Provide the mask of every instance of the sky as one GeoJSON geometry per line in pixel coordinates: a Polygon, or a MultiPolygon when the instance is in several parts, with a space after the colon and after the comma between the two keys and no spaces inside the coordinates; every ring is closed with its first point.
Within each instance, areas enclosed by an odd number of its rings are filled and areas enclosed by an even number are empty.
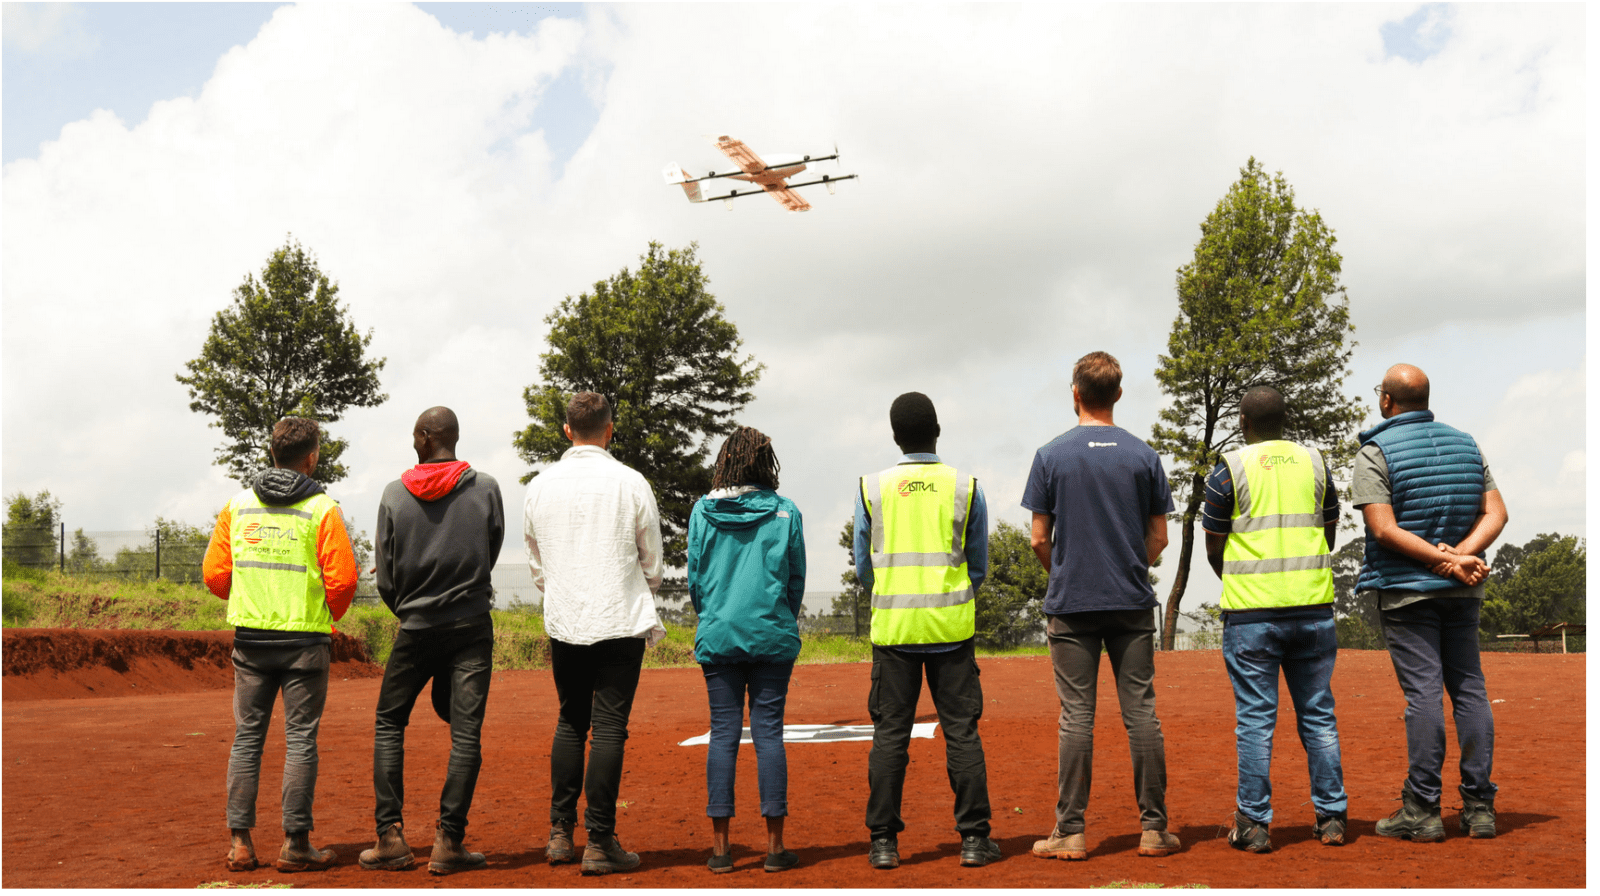
{"type": "MultiPolygon", "coordinates": [[[[846,559],[836,542],[857,477],[897,461],[886,412],[898,393],[922,390],[939,408],[941,456],[984,484],[993,520],[1028,525],[1019,502],[1034,450],[1073,425],[1071,364],[1093,349],[1112,352],[1125,370],[1116,423],[1146,438],[1163,399],[1152,374],[1176,313],[1175,270],[1192,257],[1200,224],[1253,156],[1336,232],[1357,343],[1344,387],[1377,420],[1370,391],[1393,362],[1415,363],[1431,375],[1436,416],[1477,436],[1511,513],[1502,543],[1547,531],[1586,535],[1585,9],[1580,5],[1202,4],[903,6],[600,4],[5,4],[0,192],[0,490],[58,496],[69,530],[139,529],[160,516],[205,526],[238,486],[210,461],[221,439],[175,380],[237,285],[291,235],[314,253],[378,357],[389,402],[334,422],[351,476],[330,488],[355,528],[371,531],[382,487],[415,461],[408,434],[419,411],[443,403],[461,417],[460,456],[497,478],[514,509],[528,468],[512,447],[555,303],[636,262],[652,239],[674,248],[696,242],[711,289],[765,371],[739,421],[770,434],[783,465],[782,488],[805,514],[812,591],[835,590],[846,559]],[[861,175],[796,215],[761,197],[694,206],[659,174],[669,160],[696,171],[725,165],[707,137],[732,134],[762,154],[843,152],[817,172],[861,175]]],[[[1186,609],[1220,592],[1198,549],[1186,609]]],[[[1164,602],[1179,548],[1176,529],[1156,591],[1164,602]]],[[[525,556],[512,538],[501,560],[525,556]]]]}

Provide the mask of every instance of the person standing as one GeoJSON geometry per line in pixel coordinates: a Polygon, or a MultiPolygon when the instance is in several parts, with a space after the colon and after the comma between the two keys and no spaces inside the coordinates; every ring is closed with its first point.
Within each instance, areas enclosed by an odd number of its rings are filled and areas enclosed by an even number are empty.
{"type": "Polygon", "coordinates": [[[357,573],[354,556],[339,506],[311,477],[319,459],[320,429],[314,421],[288,416],[273,426],[269,450],[275,466],[261,474],[252,486],[232,497],[219,515],[203,563],[203,578],[214,595],[229,602],[227,620],[235,629],[232,657],[235,674],[234,707],[236,730],[227,771],[227,816],[232,838],[225,865],[232,871],[252,870],[258,865],[252,840],[262,750],[278,693],[283,695],[286,747],[282,791],[283,842],[275,867],[284,872],[327,869],[338,858],[332,849],[318,850],[310,844],[318,763],[317,734],[327,695],[333,622],[343,617],[355,593],[357,573]]]}
{"type": "Polygon", "coordinates": [[[919,391],[897,396],[890,409],[890,426],[903,456],[896,466],[862,477],[855,497],[854,560],[860,583],[871,592],[872,683],[867,706],[875,731],[868,764],[869,796],[865,820],[871,836],[868,860],[873,868],[890,869],[899,866],[897,834],[906,828],[900,813],[912,729],[924,674],[945,740],[947,773],[955,798],[956,829],[961,838],[960,861],[963,866],[984,866],[1001,858],[999,846],[992,838],[985,758],[977,726],[984,705],[974,649],[976,592],[987,574],[987,506],[976,480],[941,462],[935,448],[940,429],[933,402],[919,391]]]}
{"type": "Polygon", "coordinates": [[[1094,713],[1101,650],[1109,657],[1129,742],[1142,832],[1137,854],[1162,857],[1180,849],[1179,837],[1167,831],[1165,745],[1155,707],[1154,673],[1155,595],[1147,572],[1167,544],[1167,515],[1174,509],[1167,479],[1158,455],[1148,445],[1114,423],[1114,406],[1121,396],[1121,367],[1113,356],[1099,350],[1083,356],[1073,369],[1072,394],[1078,425],[1037,450],[1021,504],[1032,513],[1031,546],[1049,575],[1043,610],[1047,617],[1046,631],[1060,706],[1056,824],[1049,837],[1034,844],[1034,855],[1080,861],[1087,856],[1084,815],[1092,781],[1094,713]]]}
{"type": "Polygon", "coordinates": [[[1236,699],[1238,771],[1236,820],[1227,840],[1233,848],[1255,853],[1270,852],[1272,742],[1277,718],[1280,667],[1295,708],[1298,734],[1306,752],[1315,818],[1312,834],[1325,845],[1343,845],[1347,810],[1331,680],[1338,649],[1333,610],[1332,550],[1340,505],[1331,473],[1318,450],[1283,439],[1287,411],[1282,394],[1270,385],[1247,389],[1240,403],[1240,427],[1246,446],[1226,453],[1207,479],[1203,523],[1208,561],[1222,581],[1223,654],[1236,699]]]}
{"type": "Polygon", "coordinates": [[[757,756],[761,813],[766,821],[768,844],[764,870],[775,873],[795,866],[799,857],[783,846],[784,821],[788,813],[786,755],[783,737],[784,711],[790,677],[801,646],[797,621],[804,593],[806,562],[802,517],[793,502],[777,494],[779,464],[769,438],[755,429],[740,426],[724,442],[713,465],[712,492],[693,506],[688,529],[687,585],[698,618],[694,651],[706,681],[711,720],[706,770],[709,815],[713,829],[713,852],[707,866],[716,874],[733,871],[729,829],[734,810],[735,773],[747,691],[751,736],[757,756]]]}
{"type": "Polygon", "coordinates": [[[616,800],[621,777],[628,722],[646,647],[664,637],[653,602],[664,575],[659,515],[654,493],[642,475],[614,459],[606,449],[614,433],[610,404],[596,392],[579,392],[569,401],[563,432],[573,443],[558,462],[537,474],[528,487],[524,507],[524,532],[535,591],[542,595],[545,625],[550,641],[552,671],[560,707],[551,750],[551,832],[545,856],[552,865],[578,859],[572,839],[580,790],[586,801],[584,820],[588,836],[580,865],[583,874],[604,874],[638,867],[639,855],[624,850],[616,837],[616,800]],[[593,741],[585,771],[585,742],[592,727],[593,741]]]}
{"type": "Polygon", "coordinates": [[[493,645],[491,572],[502,545],[505,530],[502,494],[496,480],[455,457],[459,423],[450,408],[434,407],[420,414],[413,429],[413,447],[419,462],[386,487],[378,509],[375,542],[377,588],[383,601],[401,622],[379,693],[375,721],[373,770],[377,843],[358,857],[362,869],[398,870],[413,867],[413,853],[404,836],[404,735],[417,697],[431,679],[434,710],[450,724],[452,741],[428,871],[440,875],[484,866],[485,855],[464,850],[463,840],[481,763],[480,738],[491,677],[493,645]]]}
{"type": "Polygon", "coordinates": [[[1495,726],[1480,661],[1478,631],[1488,565],[1481,556],[1501,533],[1509,515],[1476,442],[1470,435],[1435,421],[1429,408],[1429,380],[1418,367],[1401,363],[1390,367],[1377,391],[1382,422],[1362,433],[1352,481],[1352,504],[1363,512],[1366,551],[1356,588],[1360,597],[1378,601],[1388,650],[1408,706],[1405,715],[1409,770],[1401,792],[1402,807],[1375,827],[1380,836],[1435,842],[1445,837],[1440,808],[1446,739],[1442,705],[1444,692],[1450,696],[1460,753],[1461,832],[1473,838],[1495,837],[1495,783],[1491,780],[1495,726]]]}

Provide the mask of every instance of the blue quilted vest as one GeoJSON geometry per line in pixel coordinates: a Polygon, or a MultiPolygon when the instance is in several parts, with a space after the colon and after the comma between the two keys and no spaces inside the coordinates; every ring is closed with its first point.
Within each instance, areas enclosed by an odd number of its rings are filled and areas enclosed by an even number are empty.
{"type": "MultiPolygon", "coordinates": [[[[1405,412],[1389,418],[1358,435],[1362,445],[1375,444],[1382,450],[1389,474],[1393,512],[1399,527],[1433,544],[1456,544],[1470,529],[1481,509],[1484,481],[1484,465],[1475,440],[1467,434],[1434,421],[1431,410],[1405,412]]],[[[1379,545],[1369,528],[1365,537],[1365,555],[1356,590],[1377,588],[1425,592],[1457,587],[1462,583],[1436,575],[1416,561],[1379,545]]]]}

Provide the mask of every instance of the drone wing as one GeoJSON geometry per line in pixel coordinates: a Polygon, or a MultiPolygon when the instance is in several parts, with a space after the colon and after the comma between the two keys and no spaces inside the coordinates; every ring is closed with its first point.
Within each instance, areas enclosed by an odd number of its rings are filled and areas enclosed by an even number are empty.
{"type": "Polygon", "coordinates": [[[790,212],[797,212],[809,210],[812,206],[790,187],[768,187],[767,192],[790,212]]]}
{"type": "Polygon", "coordinates": [[[741,141],[724,135],[718,138],[715,145],[746,174],[757,174],[767,170],[767,165],[751,150],[741,141]]]}

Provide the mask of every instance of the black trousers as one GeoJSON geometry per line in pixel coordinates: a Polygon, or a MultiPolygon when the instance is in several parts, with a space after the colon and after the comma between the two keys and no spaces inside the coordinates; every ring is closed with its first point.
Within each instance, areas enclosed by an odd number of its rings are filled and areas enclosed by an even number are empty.
{"type": "Polygon", "coordinates": [[[900,814],[911,734],[924,674],[945,740],[947,774],[955,799],[955,830],[962,836],[989,836],[991,811],[987,788],[985,757],[977,727],[984,706],[973,644],[970,640],[955,650],[939,653],[911,653],[874,645],[871,687],[867,707],[874,726],[874,737],[868,763],[869,796],[865,821],[873,839],[893,838],[906,828],[900,814]]]}
{"type": "Polygon", "coordinates": [[[581,646],[550,639],[552,672],[560,706],[551,751],[551,822],[577,822],[576,805],[581,791],[586,803],[584,826],[592,834],[615,834],[616,802],[622,771],[627,725],[639,679],[646,639],[642,638],[619,638],[581,646]],[[592,728],[593,740],[585,769],[585,742],[592,728]]]}
{"type": "Polygon", "coordinates": [[[387,664],[378,700],[375,726],[373,775],[376,798],[375,821],[379,834],[402,820],[404,799],[404,733],[418,695],[431,679],[434,683],[433,700],[436,711],[450,723],[452,744],[439,807],[438,827],[459,841],[464,835],[481,764],[480,740],[492,670],[493,629],[490,615],[484,614],[428,629],[400,631],[387,664]]]}

